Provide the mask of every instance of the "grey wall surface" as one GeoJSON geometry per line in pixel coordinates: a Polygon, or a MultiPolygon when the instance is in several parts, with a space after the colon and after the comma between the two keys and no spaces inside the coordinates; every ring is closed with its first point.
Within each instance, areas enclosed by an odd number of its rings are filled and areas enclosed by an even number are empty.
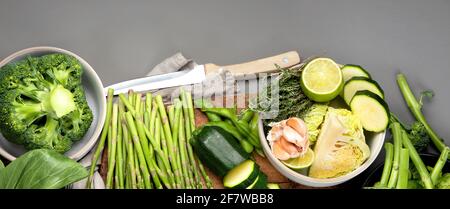
{"type": "Polygon", "coordinates": [[[400,71],[406,74],[416,93],[425,89],[433,89],[436,95],[431,101],[427,102],[424,111],[432,126],[450,145],[450,111],[448,105],[450,101],[450,0],[377,0],[331,0],[327,1],[319,0],[230,0],[226,1],[200,0],[181,1],[163,0],[158,1],[152,0],[75,0],[0,0],[0,58],[4,58],[15,51],[32,46],[43,45],[55,46],[73,51],[87,60],[98,73],[105,85],[144,75],[151,68],[165,58],[179,51],[201,63],[232,64],[277,54],[289,50],[298,50],[303,57],[318,55],[333,57],[338,63],[353,63],[363,65],[383,87],[391,110],[407,121],[413,120],[395,83],[395,74],[400,71]]]}

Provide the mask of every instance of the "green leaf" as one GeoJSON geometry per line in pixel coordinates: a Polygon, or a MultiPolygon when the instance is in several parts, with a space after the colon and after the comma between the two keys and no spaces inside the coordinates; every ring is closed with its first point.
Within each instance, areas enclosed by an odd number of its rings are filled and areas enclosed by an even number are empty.
{"type": "Polygon", "coordinates": [[[420,106],[423,106],[423,101],[424,97],[425,97],[429,99],[430,99],[434,96],[434,92],[431,90],[428,90],[421,92],[420,96],[419,101],[420,106]]]}
{"type": "Polygon", "coordinates": [[[6,167],[0,170],[0,189],[59,189],[63,187],[87,177],[88,173],[86,169],[78,163],[55,151],[43,149],[38,149],[36,150],[32,150],[21,156],[12,162],[6,167]]]}
{"type": "Polygon", "coordinates": [[[2,161],[0,159],[0,169],[4,168],[5,167],[2,161]]]}

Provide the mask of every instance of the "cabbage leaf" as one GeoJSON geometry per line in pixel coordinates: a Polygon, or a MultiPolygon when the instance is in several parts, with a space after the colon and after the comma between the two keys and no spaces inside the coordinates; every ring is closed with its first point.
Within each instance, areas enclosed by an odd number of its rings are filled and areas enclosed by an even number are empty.
{"type": "Polygon", "coordinates": [[[370,150],[368,146],[365,142],[365,137],[361,122],[358,117],[354,115],[351,111],[344,109],[337,109],[329,107],[314,149],[315,155],[315,159],[309,170],[309,176],[316,178],[331,178],[344,175],[352,171],[361,165],[370,155],[370,150]]]}
{"type": "Polygon", "coordinates": [[[328,109],[328,104],[316,103],[314,103],[305,115],[303,119],[307,128],[308,132],[308,138],[310,142],[311,145],[315,143],[320,132],[320,126],[323,122],[328,109]]]}

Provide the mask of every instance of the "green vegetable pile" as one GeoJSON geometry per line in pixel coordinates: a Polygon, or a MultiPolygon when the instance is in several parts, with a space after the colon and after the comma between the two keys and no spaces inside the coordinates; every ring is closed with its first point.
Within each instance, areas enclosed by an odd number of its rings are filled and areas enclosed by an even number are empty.
{"type": "Polygon", "coordinates": [[[61,189],[68,185],[87,177],[88,173],[84,167],[75,161],[68,158],[63,155],[51,150],[43,149],[37,149],[28,152],[10,163],[8,166],[4,167],[0,160],[0,189],[61,189]]]}
{"type": "MultiPolygon", "coordinates": [[[[423,105],[422,98],[424,95],[417,101],[412,92],[403,74],[397,75],[397,82],[407,104],[417,120],[409,129],[405,124],[401,123],[395,115],[391,114],[391,122],[390,127],[393,138],[393,143],[389,142],[385,142],[386,157],[381,180],[374,185],[375,188],[382,188],[413,189],[422,188],[431,189],[435,188],[440,189],[450,189],[450,173],[442,174],[442,171],[448,160],[450,148],[445,145],[435,132],[431,129],[421,111],[423,105]],[[439,158],[434,167],[426,166],[420,157],[419,152],[425,149],[430,143],[430,139],[441,153],[439,158]],[[409,165],[411,161],[413,166],[409,165]]],[[[431,95],[427,91],[424,96],[431,95]]]]}
{"type": "Polygon", "coordinates": [[[95,170],[95,166],[100,157],[102,151],[108,153],[106,188],[129,189],[149,189],[153,188],[160,189],[164,188],[177,189],[212,188],[212,183],[202,165],[194,154],[192,147],[188,142],[195,127],[194,111],[190,92],[181,91],[180,98],[176,98],[173,105],[164,106],[161,95],[153,96],[150,92],[145,95],[129,91],[128,95],[120,94],[118,102],[113,102],[113,89],[108,90],[107,114],[99,144],[95,152],[86,187],[91,188],[91,181],[95,170]]]}
{"type": "Polygon", "coordinates": [[[69,150],[73,142],[81,139],[88,130],[93,119],[93,115],[87,103],[81,81],[83,71],[82,67],[76,58],[62,54],[50,54],[39,57],[28,57],[21,61],[4,66],[0,71],[0,131],[5,138],[12,142],[23,145],[28,149],[35,149],[44,148],[54,150],[58,152],[63,153],[69,150]]]}
{"type": "Polygon", "coordinates": [[[274,111],[272,105],[272,104],[279,103],[278,111],[274,118],[263,120],[266,134],[270,128],[268,125],[273,122],[277,122],[292,117],[304,118],[307,113],[308,113],[315,102],[309,99],[304,93],[300,84],[301,72],[302,67],[292,68],[293,69],[286,68],[280,69],[281,73],[277,79],[278,81],[278,98],[272,95],[272,91],[273,85],[268,85],[255,100],[251,101],[250,106],[254,111],[268,113],[274,111]]]}
{"type": "Polygon", "coordinates": [[[241,146],[247,153],[252,153],[253,149],[262,156],[264,156],[261,145],[259,139],[258,126],[258,122],[259,116],[253,111],[249,109],[242,110],[240,115],[237,114],[236,108],[222,108],[214,107],[209,101],[203,100],[196,100],[195,102],[197,107],[201,107],[201,111],[205,113],[208,118],[209,122],[204,125],[207,126],[215,126],[221,128],[229,133],[238,141],[241,146]]]}
{"type": "MultiPolygon", "coordinates": [[[[246,151],[244,147],[239,145],[239,139],[235,138],[234,134],[229,131],[229,126],[234,127],[226,122],[222,123],[230,125],[227,126],[218,125],[216,120],[208,123],[197,129],[194,132],[190,142],[199,158],[204,164],[210,168],[212,172],[221,177],[223,177],[223,184],[225,188],[242,189],[264,189],[269,188],[267,181],[267,177],[260,169],[256,162],[250,159],[250,152],[246,151]]],[[[271,184],[271,188],[275,188],[278,186],[271,184]]],[[[246,112],[241,116],[246,116],[246,112]]]]}

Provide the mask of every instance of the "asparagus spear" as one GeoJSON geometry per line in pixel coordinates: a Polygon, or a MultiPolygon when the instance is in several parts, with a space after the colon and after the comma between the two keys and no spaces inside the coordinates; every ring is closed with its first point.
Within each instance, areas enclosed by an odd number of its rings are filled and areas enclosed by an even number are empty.
{"type": "Polygon", "coordinates": [[[124,188],[124,176],[123,161],[124,163],[123,156],[123,145],[122,128],[120,120],[123,113],[123,109],[120,106],[120,99],[119,101],[118,109],[117,128],[117,146],[116,163],[115,182],[115,188],[122,189],[124,188]]]}
{"type": "Polygon", "coordinates": [[[136,169],[137,167],[136,171],[137,183],[137,188],[140,189],[144,189],[148,188],[149,189],[153,188],[151,181],[149,186],[146,186],[144,182],[143,183],[144,179],[142,176],[142,173],[145,172],[141,169],[143,168],[139,166],[139,161],[136,150],[133,151],[135,151],[133,155],[134,155],[134,165],[136,169]]]}
{"type": "Polygon", "coordinates": [[[157,115],[158,107],[159,106],[157,106],[155,101],[153,101],[153,103],[152,108],[150,113],[147,112],[147,114],[150,114],[150,124],[149,128],[151,133],[153,134],[154,132],[156,119],[158,114],[157,115]]]}
{"type": "Polygon", "coordinates": [[[141,100],[142,94],[138,93],[136,93],[134,97],[135,101],[134,106],[135,104],[134,108],[135,106],[135,112],[138,114],[142,113],[141,112],[141,103],[142,105],[141,100]]]}
{"type": "Polygon", "coordinates": [[[161,148],[161,131],[160,127],[161,125],[161,121],[158,116],[158,114],[155,121],[155,126],[154,130],[153,135],[155,139],[156,144],[155,145],[156,147],[161,148]]]}
{"type": "Polygon", "coordinates": [[[100,139],[94,154],[91,165],[89,174],[86,185],[86,188],[91,188],[92,178],[93,177],[96,165],[99,158],[102,150],[103,150],[109,127],[109,123],[111,119],[114,90],[112,89],[108,89],[107,104],[107,108],[105,121],[100,139]]]}
{"type": "Polygon", "coordinates": [[[127,98],[132,107],[132,108],[127,111],[135,110],[135,99],[133,90],[129,90],[127,96],[128,96],[127,98]]]}
{"type": "Polygon", "coordinates": [[[203,177],[206,183],[207,187],[208,188],[210,189],[214,188],[212,182],[206,172],[203,166],[199,160],[198,163],[198,164],[203,177]]]}
{"type": "Polygon", "coordinates": [[[143,172],[143,176],[144,182],[146,188],[150,188],[151,186],[149,169],[147,166],[145,159],[145,155],[143,150],[143,146],[141,144],[134,121],[132,117],[132,113],[127,111],[126,115],[126,119],[128,128],[132,135],[132,140],[139,159],[139,164],[141,172],[143,172]]]}
{"type": "MultiPolygon", "coordinates": [[[[130,113],[134,116],[136,114],[135,109],[134,109],[132,104],[130,102],[125,96],[122,92],[120,95],[119,93],[119,97],[120,99],[127,109],[127,111],[132,112],[130,113]]],[[[129,97],[130,98],[131,98],[130,94],[129,97]]]]}
{"type": "Polygon", "coordinates": [[[195,116],[194,112],[192,96],[190,92],[186,91],[185,92],[187,105],[188,105],[189,119],[191,127],[190,126],[191,132],[192,133],[194,129],[195,131],[195,116]]]}
{"type": "Polygon", "coordinates": [[[188,174],[191,181],[192,188],[201,188],[203,187],[201,179],[200,174],[195,164],[195,162],[193,154],[189,151],[189,147],[188,140],[189,140],[193,130],[195,129],[195,120],[192,120],[193,114],[193,107],[191,101],[189,102],[187,94],[187,92],[183,90],[185,89],[181,89],[180,94],[181,99],[183,108],[183,112],[185,120],[186,137],[187,141],[186,145],[186,149],[190,163],[190,169],[188,169],[188,174]],[[192,115],[189,113],[192,112],[192,115]],[[192,107],[192,111],[190,111],[191,109],[192,107]]]}
{"type": "Polygon", "coordinates": [[[156,139],[153,137],[148,129],[144,128],[144,131],[150,142],[151,149],[155,151],[157,155],[157,159],[160,161],[161,161],[162,166],[161,167],[161,172],[168,174],[167,175],[163,175],[167,177],[167,182],[164,182],[166,185],[166,187],[172,187],[176,186],[174,184],[175,181],[174,176],[171,170],[170,171],[170,166],[169,159],[168,155],[163,152],[162,149],[157,146],[156,139]],[[165,171],[163,172],[163,169],[165,169],[165,171]],[[167,186],[168,183],[169,186],[167,186]]]}
{"type": "Polygon", "coordinates": [[[135,124],[138,135],[143,148],[143,153],[144,151],[146,161],[149,168],[155,184],[155,187],[161,189],[162,187],[159,177],[158,173],[158,169],[155,164],[154,162],[154,158],[153,149],[149,149],[149,147],[147,137],[144,130],[144,125],[142,119],[140,115],[137,115],[136,123],[135,124]]]}
{"type": "Polygon", "coordinates": [[[111,144],[109,144],[111,153],[108,153],[108,168],[106,182],[106,188],[111,189],[113,184],[113,179],[112,179],[114,172],[116,156],[117,135],[117,130],[118,110],[118,106],[115,102],[113,105],[112,119],[111,128],[112,135],[111,136],[111,144]]]}
{"type": "Polygon", "coordinates": [[[178,178],[181,188],[186,188],[186,183],[182,171],[182,167],[179,149],[178,144],[179,146],[178,140],[179,134],[181,127],[179,126],[181,119],[181,103],[179,99],[175,99],[174,102],[174,113],[174,125],[172,130],[173,138],[172,138],[174,146],[173,145],[172,151],[174,154],[174,159],[176,166],[175,171],[175,175],[178,173],[180,177],[178,178]]]}
{"type": "Polygon", "coordinates": [[[170,125],[169,125],[167,116],[162,99],[161,95],[157,95],[155,98],[156,104],[158,107],[158,111],[160,115],[161,120],[164,132],[164,135],[166,139],[168,150],[171,150],[167,153],[169,153],[169,160],[171,163],[172,168],[174,169],[174,173],[176,182],[176,188],[180,188],[181,186],[181,178],[179,173],[177,164],[175,156],[173,140],[170,125]]]}
{"type": "Polygon", "coordinates": [[[146,92],[145,101],[145,110],[151,111],[152,105],[152,93],[148,92],[147,94],[146,92]]]}
{"type": "MultiPolygon", "coordinates": [[[[161,144],[162,149],[165,155],[165,156],[169,156],[168,151],[167,143],[166,138],[164,134],[163,128],[160,122],[159,123],[158,122],[159,127],[160,128],[156,127],[157,128],[160,130],[161,144]]],[[[160,121],[159,116],[158,119],[160,121]]]]}
{"type": "Polygon", "coordinates": [[[179,125],[179,141],[178,139],[179,144],[178,144],[180,152],[180,156],[182,172],[182,176],[184,177],[185,181],[185,185],[187,189],[191,189],[194,181],[191,174],[190,176],[189,174],[187,162],[186,142],[185,138],[184,127],[183,128],[184,119],[182,113],[180,116],[179,125]]]}
{"type": "Polygon", "coordinates": [[[174,129],[174,118],[175,110],[174,105],[169,105],[167,108],[168,112],[169,122],[170,125],[172,130],[174,129]]]}
{"type": "MultiPolygon", "coordinates": [[[[200,174],[202,175],[204,180],[206,183],[207,188],[213,188],[213,185],[202,164],[200,161],[196,162],[196,156],[195,156],[191,145],[189,142],[190,138],[192,135],[192,133],[195,129],[195,118],[193,104],[191,93],[187,91],[184,92],[186,100],[186,101],[188,105],[189,116],[189,120],[191,125],[191,133],[188,134],[187,141],[188,139],[187,148],[188,152],[192,169],[197,181],[197,188],[204,188],[203,182],[201,180],[200,174]],[[198,169],[197,167],[198,164],[198,169]]],[[[220,116],[211,113],[211,117],[215,118],[220,120],[220,116]]]]}
{"type": "Polygon", "coordinates": [[[129,136],[130,135],[128,131],[128,129],[125,123],[125,118],[123,118],[122,123],[123,134],[124,140],[127,145],[127,152],[128,156],[127,159],[128,163],[127,164],[128,170],[130,175],[129,180],[130,188],[137,188],[136,175],[136,169],[134,165],[134,153],[133,144],[129,136]]]}

